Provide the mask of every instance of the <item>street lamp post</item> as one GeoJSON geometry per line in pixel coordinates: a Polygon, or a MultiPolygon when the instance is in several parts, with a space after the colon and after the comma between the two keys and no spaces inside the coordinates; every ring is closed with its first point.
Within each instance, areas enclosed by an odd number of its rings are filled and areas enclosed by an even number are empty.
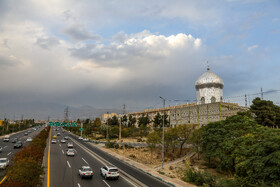
{"type": "MultiPolygon", "coordinates": [[[[164,120],[165,116],[165,113],[163,113],[163,124],[162,139],[162,168],[163,170],[164,158],[164,124],[165,118],[164,120]]],[[[163,97],[159,96],[163,101],[163,110],[164,112],[165,105],[165,101],[166,101],[163,97]]]]}
{"type": "Polygon", "coordinates": [[[109,134],[108,127],[109,123],[108,125],[109,121],[108,119],[110,118],[108,118],[109,114],[108,116],[109,112],[107,112],[107,121],[106,134],[107,144],[109,141],[109,134]]]}

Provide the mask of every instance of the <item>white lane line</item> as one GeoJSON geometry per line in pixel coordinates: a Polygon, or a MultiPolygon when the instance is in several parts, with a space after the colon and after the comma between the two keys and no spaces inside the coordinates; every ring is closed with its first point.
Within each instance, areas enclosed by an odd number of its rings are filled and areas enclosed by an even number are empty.
{"type": "Polygon", "coordinates": [[[81,187],[79,183],[77,183],[78,185],[78,187],[81,187]]]}
{"type": "Polygon", "coordinates": [[[10,155],[12,153],[10,152],[6,155],[10,155]]]}
{"type": "Polygon", "coordinates": [[[88,165],[89,165],[87,161],[83,158],[81,159],[88,165]]]}
{"type": "Polygon", "coordinates": [[[58,145],[61,147],[61,144],[58,145]]]}
{"type": "Polygon", "coordinates": [[[124,177],[121,177],[124,179],[135,187],[138,187],[130,181],[124,177]]]}
{"type": "Polygon", "coordinates": [[[70,169],[71,167],[71,166],[67,160],[67,163],[69,167],[70,169]]]}
{"type": "Polygon", "coordinates": [[[104,179],[103,182],[109,187],[110,187],[110,186],[104,179]]]}
{"type": "Polygon", "coordinates": [[[62,150],[63,155],[64,153],[64,151],[62,150]]]}
{"type": "Polygon", "coordinates": [[[4,146],[5,149],[7,146],[4,146]]]}

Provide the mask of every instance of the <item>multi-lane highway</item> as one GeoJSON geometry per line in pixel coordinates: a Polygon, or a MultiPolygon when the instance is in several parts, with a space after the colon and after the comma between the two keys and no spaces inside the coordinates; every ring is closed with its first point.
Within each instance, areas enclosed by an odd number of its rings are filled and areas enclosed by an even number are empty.
{"type": "MultiPolygon", "coordinates": [[[[18,141],[20,141],[23,143],[23,147],[27,146],[30,143],[25,140],[29,137],[33,138],[44,128],[40,127],[36,129],[38,130],[34,130],[31,128],[27,129],[23,131],[10,135],[10,139],[9,142],[3,142],[4,137],[3,135],[0,139],[0,146],[2,147],[2,151],[0,154],[0,158],[8,158],[10,161],[11,163],[12,158],[15,154],[16,153],[21,150],[21,148],[17,149],[14,149],[14,143],[11,142],[13,138],[18,138],[18,141]],[[28,133],[28,135],[25,135],[25,133],[28,133]],[[30,131],[30,133],[27,132],[30,131]]],[[[6,169],[2,170],[0,170],[0,180],[1,182],[6,173],[6,169]]]]}
{"type": "Polygon", "coordinates": [[[164,187],[170,186],[161,181],[137,169],[128,165],[117,159],[98,149],[93,146],[91,142],[84,142],[80,140],[75,136],[66,132],[62,133],[62,129],[57,131],[53,127],[51,131],[51,136],[56,135],[58,132],[62,135],[57,136],[58,142],[55,144],[50,144],[50,151],[49,182],[49,186],[53,187],[60,186],[73,186],[83,187],[88,186],[113,187],[122,186],[120,187],[153,186],[159,186],[164,187]],[[118,180],[105,180],[100,174],[100,168],[105,165],[114,165],[120,169],[120,176],[118,180]],[[92,179],[81,179],[78,173],[78,169],[83,166],[90,166],[93,170],[94,174],[92,179]],[[74,146],[75,153],[76,153],[74,157],[70,157],[66,155],[67,146],[67,142],[73,142],[74,146]],[[61,143],[60,140],[66,136],[70,136],[69,140],[65,143],[61,143]]]}

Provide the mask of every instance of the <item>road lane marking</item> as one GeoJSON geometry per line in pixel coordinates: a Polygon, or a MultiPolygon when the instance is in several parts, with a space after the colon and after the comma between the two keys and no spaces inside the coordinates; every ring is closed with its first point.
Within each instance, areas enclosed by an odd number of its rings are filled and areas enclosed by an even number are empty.
{"type": "Polygon", "coordinates": [[[58,145],[61,147],[61,144],[58,145]]]}
{"type": "Polygon", "coordinates": [[[0,184],[2,184],[5,180],[7,177],[6,175],[1,181],[0,184]]]}
{"type": "Polygon", "coordinates": [[[4,146],[5,149],[7,146],[4,146]]]}
{"type": "Polygon", "coordinates": [[[50,185],[50,151],[51,137],[51,130],[50,128],[49,142],[48,158],[48,172],[47,183],[47,187],[51,186],[50,185]]]}
{"type": "Polygon", "coordinates": [[[109,187],[110,187],[110,186],[104,179],[103,182],[109,187]]]}
{"type": "Polygon", "coordinates": [[[87,161],[83,158],[81,159],[88,165],[89,165],[87,161]]]}
{"type": "Polygon", "coordinates": [[[10,152],[6,155],[10,155],[12,153],[10,152]]]}
{"type": "Polygon", "coordinates": [[[121,177],[124,179],[135,187],[138,187],[130,181],[124,177],[121,177]]]}
{"type": "Polygon", "coordinates": [[[79,183],[77,183],[79,187],[81,187],[79,183]]]}
{"type": "Polygon", "coordinates": [[[62,150],[63,155],[64,153],[64,151],[62,150]]]}
{"type": "Polygon", "coordinates": [[[67,160],[67,163],[69,167],[70,169],[71,167],[71,166],[67,160]]]}

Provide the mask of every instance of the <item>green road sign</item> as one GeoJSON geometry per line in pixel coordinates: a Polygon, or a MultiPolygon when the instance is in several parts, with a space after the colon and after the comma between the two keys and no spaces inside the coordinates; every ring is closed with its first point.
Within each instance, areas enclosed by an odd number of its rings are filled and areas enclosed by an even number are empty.
{"type": "Polygon", "coordinates": [[[76,123],[71,123],[71,127],[77,127],[76,123]]]}
{"type": "Polygon", "coordinates": [[[84,129],[85,128],[80,128],[80,131],[83,131],[84,129]]]}

